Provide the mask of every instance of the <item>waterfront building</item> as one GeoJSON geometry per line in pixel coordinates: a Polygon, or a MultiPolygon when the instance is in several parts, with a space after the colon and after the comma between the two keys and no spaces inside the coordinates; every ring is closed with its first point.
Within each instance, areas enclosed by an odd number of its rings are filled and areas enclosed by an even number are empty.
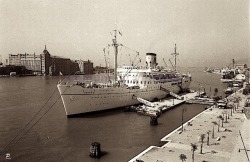
{"type": "Polygon", "coordinates": [[[100,66],[96,66],[95,69],[95,73],[108,73],[108,68],[100,66]]]}
{"type": "Polygon", "coordinates": [[[9,54],[9,65],[21,65],[21,54],[13,55],[15,54],[9,54]]]}
{"type": "Polygon", "coordinates": [[[45,49],[44,49],[42,54],[38,55],[34,54],[19,54],[13,55],[15,54],[9,54],[9,65],[21,66],[25,66],[28,70],[34,71],[32,72],[36,74],[51,75],[57,75],[61,74],[66,75],[73,74],[79,71],[79,66],[77,62],[73,61],[68,58],[64,58],[56,56],[52,56],[49,52],[45,45],[45,49]]]}
{"type": "Polygon", "coordinates": [[[8,65],[4,66],[0,66],[0,75],[11,75],[11,73],[12,73],[19,76],[28,75],[32,75],[32,71],[27,69],[26,68],[25,66],[15,65],[8,65]]]}
{"type": "Polygon", "coordinates": [[[83,74],[93,74],[94,72],[93,64],[90,60],[86,61],[81,60],[77,60],[77,62],[79,66],[80,72],[83,74]]]}
{"type": "Polygon", "coordinates": [[[45,45],[45,48],[42,54],[41,55],[41,64],[42,74],[45,75],[57,75],[61,74],[66,75],[77,73],[76,72],[80,70],[79,69],[78,63],[75,61],[70,60],[69,58],[65,58],[56,56],[52,56],[47,49],[45,45]]]}
{"type": "Polygon", "coordinates": [[[236,64],[235,67],[237,69],[246,69],[247,68],[247,64],[236,64]]]}
{"type": "Polygon", "coordinates": [[[54,56],[52,56],[51,59],[51,64],[49,68],[49,74],[52,75],[57,75],[61,74],[66,75],[74,74],[79,71],[79,67],[77,62],[75,61],[70,60],[69,58],[65,58],[54,56]]]}
{"type": "Polygon", "coordinates": [[[235,66],[235,70],[236,74],[245,74],[245,73],[247,69],[247,64],[236,64],[235,66]]]}
{"type": "Polygon", "coordinates": [[[45,75],[49,75],[50,73],[49,69],[51,65],[51,56],[47,49],[46,50],[46,46],[45,44],[45,48],[42,54],[40,54],[41,56],[41,74],[45,75]]]}
{"type": "Polygon", "coordinates": [[[40,55],[36,55],[34,52],[34,54],[30,54],[24,53],[26,54],[16,54],[18,55],[9,54],[9,65],[21,66],[25,66],[26,68],[27,69],[33,71],[35,73],[41,73],[41,60],[40,55]]]}

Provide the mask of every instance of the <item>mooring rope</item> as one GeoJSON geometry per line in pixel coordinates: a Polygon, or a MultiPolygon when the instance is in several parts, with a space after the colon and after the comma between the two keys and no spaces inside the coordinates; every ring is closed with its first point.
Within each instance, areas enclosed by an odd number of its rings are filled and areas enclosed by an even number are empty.
{"type": "MultiPolygon", "coordinates": [[[[17,139],[18,136],[22,133],[23,133],[23,132],[29,125],[37,116],[43,109],[53,96],[55,93],[57,89],[56,88],[45,103],[33,117],[27,124],[23,127],[11,141],[0,151],[0,155],[5,152],[4,150],[16,139],[17,139]]],[[[29,131],[43,116],[49,111],[46,111],[45,114],[36,122],[35,123],[30,129],[27,130],[29,131]]],[[[12,145],[9,149],[5,150],[7,151],[16,144],[22,137],[21,135],[21,137],[18,141],[13,144],[13,146],[12,145]]],[[[56,100],[56,102],[54,102],[52,106],[54,105],[60,97],[56,100]]],[[[49,110],[52,108],[50,107],[48,110],[49,110]]],[[[26,132],[24,135],[25,135],[28,133],[26,132]]]]}
{"type": "Polygon", "coordinates": [[[50,107],[36,122],[28,129],[26,133],[17,140],[13,145],[9,147],[6,151],[8,151],[16,144],[22,139],[22,137],[26,135],[39,121],[50,111],[60,98],[61,97],[60,95],[57,99],[50,107]]]}

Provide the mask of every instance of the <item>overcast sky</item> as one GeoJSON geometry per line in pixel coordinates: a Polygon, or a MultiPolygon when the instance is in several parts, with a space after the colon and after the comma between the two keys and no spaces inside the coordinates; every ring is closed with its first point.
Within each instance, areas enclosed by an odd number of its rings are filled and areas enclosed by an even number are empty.
{"type": "MultiPolygon", "coordinates": [[[[246,60],[249,56],[249,0],[122,0],[67,0],[4,0],[0,0],[0,52],[3,62],[8,58],[8,54],[27,53],[34,53],[38,54],[42,53],[45,44],[52,55],[67,57],[73,59],[77,59],[90,60],[94,62],[94,66],[99,65],[105,66],[103,48],[110,44],[112,37],[109,33],[114,29],[119,29],[122,33],[122,37],[119,38],[119,42],[130,48],[140,52],[140,57],[143,63],[145,62],[145,53],[149,52],[153,52],[157,54],[159,64],[163,65],[163,57],[167,60],[171,57],[175,43],[177,43],[178,51],[180,53],[178,63],[181,67],[190,66],[222,66],[230,63],[233,58],[236,60],[246,60]]],[[[129,63],[129,57],[127,53],[122,51],[122,55],[118,56],[120,63],[129,63]]],[[[134,58],[133,53],[130,54],[132,61],[134,58]]]]}

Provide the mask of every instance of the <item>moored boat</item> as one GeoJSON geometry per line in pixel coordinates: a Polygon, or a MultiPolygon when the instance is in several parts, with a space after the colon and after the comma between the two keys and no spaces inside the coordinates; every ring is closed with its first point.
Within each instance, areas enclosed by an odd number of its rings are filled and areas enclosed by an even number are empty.
{"type": "MultiPolygon", "coordinates": [[[[146,100],[151,101],[159,99],[165,98],[167,94],[166,90],[170,92],[177,93],[184,91],[188,89],[191,82],[191,75],[181,74],[177,73],[176,66],[176,61],[175,64],[174,70],[167,71],[163,69],[159,69],[158,65],[156,61],[156,53],[146,53],[146,66],[142,67],[135,65],[127,66],[123,66],[119,69],[117,65],[118,46],[121,45],[117,43],[116,36],[117,30],[114,30],[115,33],[112,46],[114,47],[115,54],[114,73],[114,80],[104,83],[102,83],[91,81],[88,83],[84,83],[77,81],[74,83],[65,82],[60,82],[57,86],[65,109],[66,115],[72,115],[84,113],[104,110],[134,105],[140,103],[134,96],[140,97],[146,100]]],[[[177,56],[178,54],[176,51],[176,45],[175,48],[175,52],[171,55],[177,56]]]]}
{"type": "Polygon", "coordinates": [[[228,88],[224,90],[225,95],[226,94],[230,94],[233,93],[233,88],[229,87],[228,88]]]}
{"type": "Polygon", "coordinates": [[[10,76],[16,76],[16,72],[10,72],[10,76]]]}

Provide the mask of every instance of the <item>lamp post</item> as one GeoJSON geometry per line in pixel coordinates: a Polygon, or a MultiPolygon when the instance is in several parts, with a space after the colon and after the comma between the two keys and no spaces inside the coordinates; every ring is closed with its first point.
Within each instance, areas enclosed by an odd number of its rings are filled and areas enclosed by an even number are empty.
{"type": "Polygon", "coordinates": [[[209,135],[210,131],[208,131],[207,134],[208,135],[207,140],[207,146],[209,146],[209,135]]]}
{"type": "Polygon", "coordinates": [[[225,116],[225,121],[227,124],[228,115],[228,114],[229,113],[225,112],[226,118],[225,116]]]}
{"type": "Polygon", "coordinates": [[[186,111],[186,108],[183,108],[182,111],[182,133],[184,131],[183,124],[184,120],[183,119],[184,115],[184,111],[186,111]]]}
{"type": "Polygon", "coordinates": [[[199,98],[200,96],[200,83],[199,85],[199,98]]]}
{"type": "Polygon", "coordinates": [[[231,115],[232,117],[233,107],[233,106],[231,106],[231,115]]]}

